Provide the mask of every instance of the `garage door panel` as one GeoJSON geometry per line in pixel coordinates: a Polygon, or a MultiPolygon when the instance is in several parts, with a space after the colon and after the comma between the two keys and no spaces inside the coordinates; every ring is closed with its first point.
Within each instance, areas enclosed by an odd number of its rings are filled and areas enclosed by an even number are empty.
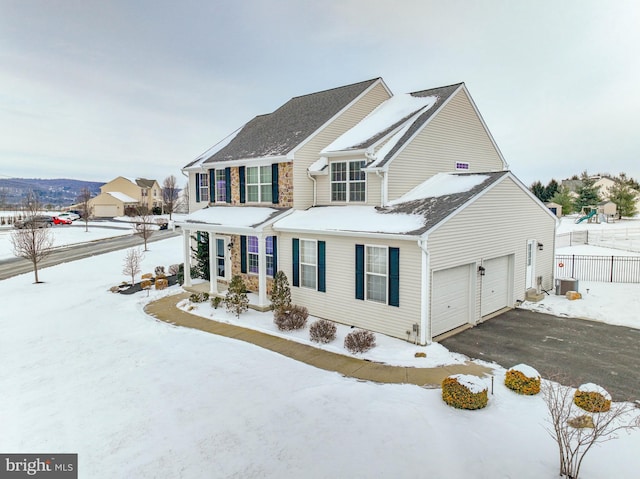
{"type": "Polygon", "coordinates": [[[485,272],[481,279],[482,283],[481,290],[481,316],[485,316],[501,309],[509,305],[509,288],[511,281],[510,255],[500,257],[483,261],[485,272]]]}
{"type": "Polygon", "coordinates": [[[470,278],[471,264],[434,272],[432,294],[431,311],[432,337],[441,334],[468,323],[470,319],[470,278]]]}

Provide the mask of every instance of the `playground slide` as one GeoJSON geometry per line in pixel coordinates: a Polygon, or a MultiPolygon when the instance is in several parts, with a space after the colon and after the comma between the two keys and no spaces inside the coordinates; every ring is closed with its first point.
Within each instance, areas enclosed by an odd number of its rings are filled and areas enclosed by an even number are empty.
{"type": "Polygon", "coordinates": [[[595,215],[597,211],[594,209],[592,209],[588,214],[577,219],[575,223],[578,224],[585,220],[587,220],[595,215]]]}

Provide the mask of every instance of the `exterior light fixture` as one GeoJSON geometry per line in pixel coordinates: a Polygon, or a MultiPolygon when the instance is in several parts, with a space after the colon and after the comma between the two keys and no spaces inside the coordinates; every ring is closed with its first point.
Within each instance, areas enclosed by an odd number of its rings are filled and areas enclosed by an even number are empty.
{"type": "Polygon", "coordinates": [[[234,244],[232,243],[234,242],[230,242],[227,244],[227,248],[230,253],[232,249],[234,244]]]}
{"type": "Polygon", "coordinates": [[[480,275],[480,276],[484,276],[486,271],[484,266],[480,265],[479,267],[478,265],[478,271],[480,275]]]}
{"type": "Polygon", "coordinates": [[[544,244],[543,246],[543,244],[538,242],[537,245],[539,251],[543,251],[544,244]]]}

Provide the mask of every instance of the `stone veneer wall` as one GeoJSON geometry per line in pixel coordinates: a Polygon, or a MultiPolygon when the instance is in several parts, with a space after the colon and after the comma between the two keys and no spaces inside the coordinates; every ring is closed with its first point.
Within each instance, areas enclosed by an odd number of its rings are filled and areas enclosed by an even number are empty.
{"type": "MultiPolygon", "coordinates": [[[[245,273],[241,273],[240,235],[232,235],[231,238],[233,245],[231,252],[232,272],[231,270],[232,276],[239,275],[242,277],[248,290],[252,292],[258,293],[259,289],[259,279],[257,275],[245,273]]],[[[271,294],[273,279],[267,276],[267,295],[271,294]]]]}

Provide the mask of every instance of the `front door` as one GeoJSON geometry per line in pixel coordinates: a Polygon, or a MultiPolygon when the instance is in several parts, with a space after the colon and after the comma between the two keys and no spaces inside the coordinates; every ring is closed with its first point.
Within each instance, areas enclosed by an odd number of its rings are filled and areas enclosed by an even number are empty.
{"type": "Polygon", "coordinates": [[[231,271],[230,258],[230,254],[228,250],[228,246],[230,243],[230,238],[223,236],[215,236],[215,272],[217,279],[227,280],[231,271]]]}
{"type": "Polygon", "coordinates": [[[535,275],[535,252],[536,240],[527,240],[526,261],[526,287],[527,289],[535,287],[535,283],[534,279],[535,275]]]}

